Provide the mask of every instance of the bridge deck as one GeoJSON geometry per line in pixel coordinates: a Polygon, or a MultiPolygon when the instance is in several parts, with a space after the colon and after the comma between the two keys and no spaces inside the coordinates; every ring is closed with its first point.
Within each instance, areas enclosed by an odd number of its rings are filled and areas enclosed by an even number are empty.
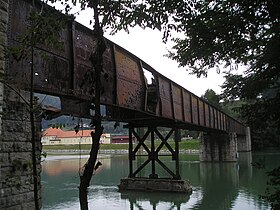
{"type": "MultiPolygon", "coordinates": [[[[201,130],[216,130],[222,132],[235,132],[242,135],[245,135],[245,127],[237,121],[199,97],[162,75],[142,60],[123,48],[106,39],[107,49],[104,55],[104,59],[102,77],[102,104],[106,105],[108,114],[111,119],[123,121],[134,124],[136,126],[144,126],[152,124],[171,127],[176,127],[201,130]],[[146,75],[147,71],[151,75],[149,79],[146,75]]],[[[89,77],[92,67],[89,57],[96,44],[96,41],[91,30],[74,21],[52,9],[48,8],[51,13],[59,15],[66,20],[65,28],[60,32],[60,41],[63,47],[61,48],[54,48],[47,46],[38,45],[35,50],[34,57],[35,81],[34,88],[36,92],[59,96],[62,103],[62,113],[72,114],[89,115],[89,107],[94,94],[93,86],[94,82],[89,77]]],[[[31,0],[11,0],[9,38],[9,46],[18,46],[21,36],[26,33],[28,26],[28,18],[31,8],[31,0]]],[[[7,63],[8,69],[7,75],[11,83],[16,84],[21,88],[28,89],[30,81],[30,61],[28,58],[17,61],[11,55],[7,63]]]]}

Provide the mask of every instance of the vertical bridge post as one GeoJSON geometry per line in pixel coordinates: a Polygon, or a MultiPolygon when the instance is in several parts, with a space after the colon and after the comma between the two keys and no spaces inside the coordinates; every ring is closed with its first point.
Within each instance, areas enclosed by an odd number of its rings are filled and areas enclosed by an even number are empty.
{"type": "Polygon", "coordinates": [[[246,127],[246,132],[245,134],[247,135],[238,135],[237,140],[238,152],[250,152],[251,150],[251,138],[250,127],[246,127]]]}

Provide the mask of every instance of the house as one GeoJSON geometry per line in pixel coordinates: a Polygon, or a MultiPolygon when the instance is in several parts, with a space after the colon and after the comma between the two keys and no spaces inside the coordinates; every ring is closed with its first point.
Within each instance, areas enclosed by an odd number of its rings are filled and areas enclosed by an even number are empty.
{"type": "MultiPolygon", "coordinates": [[[[90,144],[92,143],[92,139],[91,134],[92,130],[80,130],[76,133],[75,131],[65,131],[59,128],[49,128],[42,132],[42,134],[41,141],[43,145],[64,145],[85,144],[90,144]]],[[[101,144],[110,144],[111,142],[111,135],[109,134],[102,134],[100,141],[101,144]]]]}

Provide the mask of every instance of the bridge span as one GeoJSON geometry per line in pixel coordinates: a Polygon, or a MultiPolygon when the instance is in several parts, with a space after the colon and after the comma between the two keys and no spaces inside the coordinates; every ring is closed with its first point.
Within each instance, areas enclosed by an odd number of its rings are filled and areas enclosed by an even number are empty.
{"type": "MultiPolygon", "coordinates": [[[[109,107],[113,119],[124,121],[138,126],[152,124],[159,122],[163,125],[173,126],[178,128],[193,129],[204,131],[215,131],[227,133],[234,132],[239,135],[246,135],[246,128],[236,120],[184,88],[164,76],[142,60],[123,48],[106,39],[107,49],[104,55],[104,59],[102,77],[102,90],[101,103],[109,107]]],[[[59,96],[62,102],[62,111],[65,113],[76,112],[77,115],[90,115],[83,110],[82,114],[75,110],[75,103],[82,103],[86,106],[90,104],[94,95],[94,81],[89,81],[89,77],[92,67],[90,56],[95,47],[96,41],[91,30],[73,20],[61,15],[60,17],[66,20],[65,26],[61,32],[59,41],[63,47],[52,48],[47,46],[38,45],[34,53],[34,67],[35,71],[34,84],[34,89],[36,92],[59,96]],[[74,106],[69,106],[70,102],[74,106]]],[[[29,14],[31,10],[31,0],[22,0],[18,1],[12,1],[10,16],[9,35],[8,43],[10,47],[19,45],[20,39],[27,31],[29,14]]],[[[8,62],[8,68],[7,75],[11,82],[25,89],[29,87],[30,81],[30,59],[26,58],[18,61],[11,55],[8,62]]],[[[52,13],[56,11],[47,11],[52,13]]]]}
{"type": "MultiPolygon", "coordinates": [[[[200,156],[202,161],[237,161],[237,149],[250,151],[249,130],[244,125],[217,108],[161,74],[141,59],[111,41],[106,39],[107,48],[104,57],[102,77],[102,90],[101,103],[106,106],[107,120],[122,121],[128,123],[131,141],[129,147],[130,172],[129,177],[134,178],[138,176],[140,171],[149,164],[151,165],[151,173],[148,178],[158,179],[155,163],[159,164],[173,180],[180,180],[178,164],[179,159],[178,134],[178,129],[198,130],[205,133],[200,135],[201,147],[200,156]],[[161,162],[159,157],[162,147],[166,147],[171,157],[175,162],[174,172],[161,162]],[[135,166],[135,160],[144,154],[139,154],[142,147],[147,160],[141,166],[135,166]],[[163,136],[156,127],[167,127],[171,129],[168,135],[163,136]],[[167,140],[174,134],[175,148],[171,148],[167,140]],[[162,143],[156,149],[154,144],[156,134],[162,143]],[[146,131],[141,134],[135,130],[141,127],[147,127],[146,131]],[[152,148],[147,147],[145,142],[149,136],[152,148]],[[132,144],[133,135],[137,140],[137,145],[132,144]]],[[[34,92],[54,95],[60,97],[61,103],[61,114],[68,114],[86,117],[90,117],[90,106],[95,95],[94,82],[89,75],[93,73],[90,57],[96,45],[96,40],[91,30],[47,6],[44,11],[56,15],[65,21],[65,27],[61,30],[59,41],[62,47],[52,47],[38,44],[34,51],[34,92]]],[[[12,0],[10,4],[8,34],[8,46],[11,47],[20,45],[22,35],[26,33],[28,28],[28,19],[32,7],[31,0],[12,0]]],[[[30,61],[28,57],[18,60],[10,54],[7,63],[6,74],[10,84],[25,90],[29,90],[30,80],[30,61]]],[[[37,2],[37,9],[40,10],[40,3],[37,2]]]]}

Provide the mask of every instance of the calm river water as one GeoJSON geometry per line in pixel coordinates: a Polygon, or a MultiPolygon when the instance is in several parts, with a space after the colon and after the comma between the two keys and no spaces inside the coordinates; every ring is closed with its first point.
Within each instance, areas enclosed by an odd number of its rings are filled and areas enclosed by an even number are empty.
{"type": "MultiPolygon", "coordinates": [[[[227,210],[231,209],[240,210],[268,210],[270,206],[259,197],[265,193],[267,177],[265,171],[277,166],[280,162],[280,153],[240,153],[238,163],[199,163],[197,155],[180,155],[180,171],[182,178],[190,180],[193,187],[193,193],[189,196],[181,194],[171,193],[149,193],[139,192],[119,193],[117,186],[121,178],[128,176],[128,160],[127,155],[105,155],[99,158],[103,165],[98,170],[94,176],[89,191],[89,203],[90,209],[101,210],[172,210],[183,210],[187,209],[200,210],[227,210]],[[259,169],[251,165],[252,162],[258,162],[265,165],[266,169],[259,169]]],[[[79,181],[78,172],[79,166],[83,164],[86,159],[76,158],[80,156],[49,156],[43,163],[42,181],[43,187],[43,210],[54,210],[79,209],[78,192],[78,187],[79,181]]],[[[171,167],[173,166],[172,161],[166,158],[165,163],[171,167]]],[[[141,173],[149,174],[149,170],[141,173]]],[[[144,160],[137,160],[140,162],[144,160]]]]}

